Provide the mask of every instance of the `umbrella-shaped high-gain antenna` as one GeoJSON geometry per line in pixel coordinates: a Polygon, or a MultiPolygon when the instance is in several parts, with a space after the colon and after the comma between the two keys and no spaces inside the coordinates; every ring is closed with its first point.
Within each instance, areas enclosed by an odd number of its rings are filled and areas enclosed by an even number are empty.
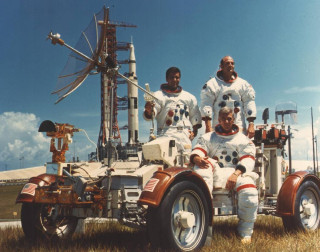
{"type": "Polygon", "coordinates": [[[88,27],[82,32],[79,40],[74,48],[65,43],[60,37],[60,34],[49,33],[48,37],[54,45],[58,43],[59,44],[66,47],[72,51],[64,68],[59,76],[56,89],[52,94],[58,94],[59,97],[56,103],[60,102],[79,87],[87,77],[97,66],[101,65],[99,59],[104,43],[107,25],[108,15],[108,9],[103,8],[99,13],[94,15],[88,27]]]}

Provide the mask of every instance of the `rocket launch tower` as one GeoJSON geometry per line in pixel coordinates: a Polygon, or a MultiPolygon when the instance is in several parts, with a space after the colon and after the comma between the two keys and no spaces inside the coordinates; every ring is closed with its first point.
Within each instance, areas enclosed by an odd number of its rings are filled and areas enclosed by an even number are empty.
{"type": "MultiPolygon", "coordinates": [[[[98,148],[100,161],[106,158],[114,160],[117,158],[116,151],[117,148],[121,148],[122,141],[117,117],[118,115],[118,110],[128,109],[128,144],[135,145],[138,143],[138,89],[129,82],[119,79],[117,75],[110,75],[105,71],[101,73],[101,117],[100,130],[98,140],[98,148]],[[118,84],[123,84],[128,83],[128,92],[127,97],[119,97],[117,94],[118,84]]],[[[117,41],[116,32],[118,27],[136,27],[135,25],[110,21],[108,15],[105,44],[103,50],[112,66],[110,67],[116,67],[123,64],[129,64],[129,72],[126,77],[128,77],[133,82],[137,83],[136,68],[136,62],[133,43],[119,42],[117,41]],[[130,50],[129,60],[117,60],[117,51],[127,51],[130,50]]]]}

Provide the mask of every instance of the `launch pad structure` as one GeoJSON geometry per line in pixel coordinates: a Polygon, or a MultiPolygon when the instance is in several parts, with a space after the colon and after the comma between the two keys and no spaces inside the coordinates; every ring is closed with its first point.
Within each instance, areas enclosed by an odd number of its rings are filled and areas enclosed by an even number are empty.
{"type": "Polygon", "coordinates": [[[75,48],[68,45],[60,38],[60,34],[49,33],[48,37],[54,45],[59,44],[66,47],[72,51],[70,55],[67,63],[59,77],[56,91],[52,92],[59,95],[58,103],[74,91],[82,84],[89,74],[94,74],[99,73],[101,78],[100,89],[101,87],[101,119],[97,145],[97,152],[89,154],[89,159],[107,162],[109,167],[115,160],[122,159],[126,159],[131,156],[136,156],[141,147],[138,139],[139,135],[138,114],[138,88],[144,89],[138,86],[136,71],[136,63],[133,42],[119,42],[117,39],[117,28],[127,27],[131,28],[136,27],[136,25],[120,22],[114,22],[110,20],[109,9],[104,6],[101,11],[93,16],[92,21],[82,34],[75,48]],[[119,127],[118,122],[118,111],[128,109],[128,124],[123,127],[119,127]],[[121,97],[117,96],[118,84],[127,84],[127,96],[121,97]],[[130,51],[130,55],[128,60],[119,60],[117,51],[130,51]],[[123,146],[120,131],[122,129],[128,129],[128,142],[123,146]],[[120,74],[119,69],[122,64],[129,64],[129,73],[120,74]]]}
{"type": "MultiPolygon", "coordinates": [[[[110,75],[105,71],[101,71],[101,117],[100,130],[98,138],[98,148],[100,161],[106,158],[117,159],[116,150],[117,146],[119,152],[128,154],[128,147],[135,148],[138,144],[138,89],[125,80],[121,79],[116,75],[110,75]],[[120,130],[117,119],[119,110],[124,110],[128,108],[128,142],[125,151],[122,147],[122,142],[120,130]],[[118,84],[128,84],[128,93],[127,97],[118,97],[117,94],[118,84]]],[[[107,25],[105,37],[105,41],[103,49],[103,55],[107,55],[108,59],[104,59],[114,64],[113,67],[124,64],[129,64],[129,73],[125,74],[130,80],[137,83],[136,70],[136,63],[133,43],[121,42],[117,42],[117,28],[126,27],[136,27],[135,25],[119,22],[113,22],[109,20],[109,9],[107,9],[107,25]],[[117,51],[127,51],[130,50],[130,55],[129,60],[117,60],[117,51]]]]}

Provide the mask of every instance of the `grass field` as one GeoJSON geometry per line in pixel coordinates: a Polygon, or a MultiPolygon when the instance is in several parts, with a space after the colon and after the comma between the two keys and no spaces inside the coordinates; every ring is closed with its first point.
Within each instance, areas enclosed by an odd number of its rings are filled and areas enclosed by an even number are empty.
{"type": "Polygon", "coordinates": [[[0,194],[1,198],[0,203],[0,222],[1,220],[2,219],[20,219],[20,212],[21,204],[15,204],[15,200],[23,186],[24,185],[11,185],[9,186],[0,186],[0,194]],[[13,213],[17,213],[17,215],[13,215],[13,213]]]}
{"type": "MultiPolygon", "coordinates": [[[[35,244],[29,243],[25,238],[21,228],[14,228],[0,229],[0,251],[78,251],[76,252],[92,251],[155,251],[147,241],[145,231],[140,231],[122,226],[116,223],[105,223],[103,224],[93,224],[87,225],[85,234],[75,234],[71,240],[57,242],[53,241],[40,241],[35,244]]],[[[270,216],[259,216],[255,226],[252,244],[248,245],[242,245],[236,235],[236,231],[237,222],[236,218],[232,218],[214,221],[212,242],[210,247],[204,247],[201,251],[233,251],[237,252],[242,251],[282,251],[286,252],[301,251],[320,251],[320,231],[306,233],[302,233],[289,234],[284,232],[281,219],[270,216]]]]}
{"type": "MultiPolygon", "coordinates": [[[[146,236],[146,232],[142,230],[137,230],[122,226],[117,223],[106,223],[102,224],[87,224],[85,234],[75,234],[70,240],[64,241],[42,241],[32,244],[27,241],[21,228],[14,228],[0,229],[0,251],[78,251],[76,252],[92,251],[155,251],[148,242],[146,236]]],[[[233,251],[237,252],[242,251],[276,251],[292,252],[295,251],[320,251],[320,229],[314,232],[304,233],[303,232],[291,234],[284,231],[281,219],[276,217],[268,216],[259,216],[255,226],[252,244],[246,246],[241,244],[236,234],[237,218],[219,219],[214,219],[212,243],[210,247],[205,247],[200,251],[233,251]]],[[[22,187],[22,186],[0,186],[0,193],[1,197],[0,206],[0,219],[7,219],[20,218],[20,204],[15,204],[15,199],[22,187]],[[17,212],[17,216],[13,216],[12,212],[17,212]]]]}

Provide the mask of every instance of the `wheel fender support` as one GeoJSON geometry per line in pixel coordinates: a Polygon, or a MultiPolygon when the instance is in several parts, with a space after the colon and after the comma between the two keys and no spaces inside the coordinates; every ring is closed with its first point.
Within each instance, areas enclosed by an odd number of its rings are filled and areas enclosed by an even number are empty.
{"type": "Polygon", "coordinates": [[[57,175],[49,174],[42,174],[35,177],[31,177],[28,182],[22,189],[18,195],[16,199],[16,203],[32,203],[34,200],[34,193],[36,189],[37,188],[43,186],[48,186],[57,181],[57,175]]]}
{"type": "Polygon", "coordinates": [[[209,210],[210,214],[209,215],[210,219],[212,216],[212,208],[213,210],[211,196],[208,188],[205,182],[200,175],[187,168],[179,167],[172,167],[162,171],[158,171],[154,173],[153,177],[148,181],[143,190],[140,197],[138,202],[143,205],[147,205],[153,207],[158,207],[160,204],[166,192],[176,181],[187,180],[191,181],[197,184],[203,191],[205,195],[208,202],[209,210]]]}
{"type": "Polygon", "coordinates": [[[320,189],[320,182],[319,178],[305,171],[299,171],[288,176],[284,182],[279,192],[277,199],[277,204],[276,215],[281,216],[293,216],[294,214],[294,206],[297,192],[301,184],[307,180],[310,180],[316,183],[316,184],[320,189]]]}

